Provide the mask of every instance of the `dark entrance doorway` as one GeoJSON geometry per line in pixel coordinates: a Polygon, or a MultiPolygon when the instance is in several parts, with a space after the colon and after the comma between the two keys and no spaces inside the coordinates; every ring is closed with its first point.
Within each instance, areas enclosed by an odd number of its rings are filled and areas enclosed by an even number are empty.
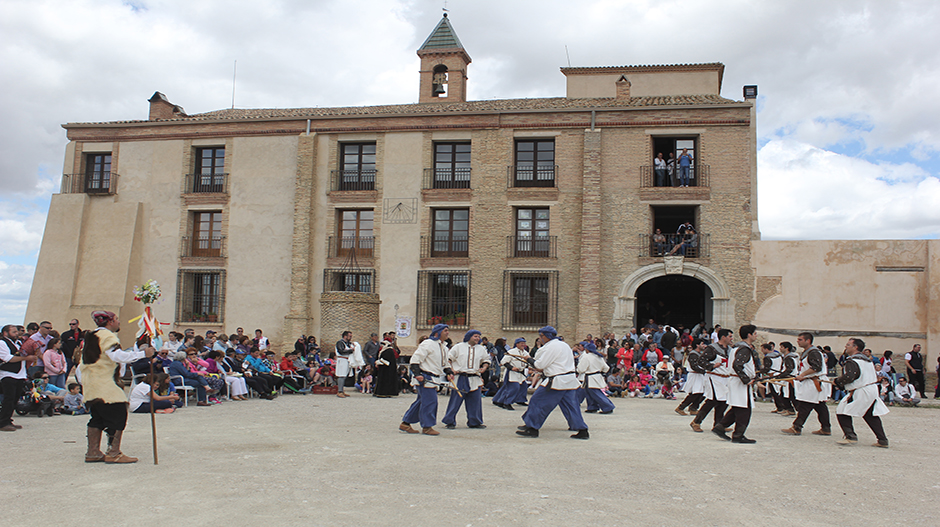
{"type": "Polygon", "coordinates": [[[652,279],[641,285],[636,291],[636,326],[641,327],[647,324],[649,319],[653,319],[655,323],[690,329],[703,320],[706,326],[711,327],[711,305],[712,291],[706,284],[697,279],[681,275],[670,275],[652,279]]]}

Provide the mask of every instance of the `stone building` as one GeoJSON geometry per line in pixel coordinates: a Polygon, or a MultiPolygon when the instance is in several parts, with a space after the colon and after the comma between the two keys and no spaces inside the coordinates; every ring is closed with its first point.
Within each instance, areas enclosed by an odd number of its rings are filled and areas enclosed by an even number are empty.
{"type": "Polygon", "coordinates": [[[418,103],[367,107],[272,109],[229,109],[190,115],[158,92],[151,98],[148,120],[65,124],[69,140],[61,193],[54,195],[28,309],[28,317],[87,320],[89,309],[108,308],[128,319],[138,313],[131,287],[153,277],[163,285],[164,298],[155,313],[174,328],[264,330],[274,343],[287,343],[304,333],[332,343],[344,328],[360,335],[410,324],[411,332],[399,342],[410,347],[437,320],[450,322],[458,335],[471,326],[492,337],[532,336],[537,328],[550,323],[572,338],[611,329],[620,333],[649,319],[690,327],[699,321],[731,327],[754,319],[763,301],[781,292],[783,277],[758,278],[752,260],[752,243],[758,240],[756,185],[756,113],[751,96],[739,101],[721,97],[722,63],[563,68],[568,94],[557,98],[467,101],[469,56],[445,15],[419,50],[418,103]],[[654,171],[655,155],[678,158],[685,150],[690,160],[685,182],[679,162],[664,175],[654,171]],[[682,224],[694,225],[695,234],[676,234],[682,224]]]}

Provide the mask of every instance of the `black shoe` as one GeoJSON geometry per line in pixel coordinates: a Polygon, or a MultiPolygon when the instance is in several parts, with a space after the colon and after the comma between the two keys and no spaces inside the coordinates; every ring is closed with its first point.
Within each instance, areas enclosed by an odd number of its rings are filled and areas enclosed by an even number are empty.
{"type": "Polygon", "coordinates": [[[539,437],[539,430],[537,429],[527,427],[523,427],[522,431],[517,429],[516,434],[524,437],[530,437],[535,438],[539,437]]]}
{"type": "Polygon", "coordinates": [[[445,425],[445,428],[449,430],[452,430],[456,428],[456,425],[454,424],[449,424],[445,425]]]}
{"type": "Polygon", "coordinates": [[[510,404],[503,404],[502,407],[503,409],[513,411],[514,409],[514,407],[510,404]]]}
{"type": "Polygon", "coordinates": [[[525,426],[527,425],[517,426],[517,430],[525,430],[529,427],[525,426]]]}
{"type": "Polygon", "coordinates": [[[608,410],[610,411],[600,411],[599,414],[612,414],[613,412],[613,410],[608,410]]]}
{"type": "Polygon", "coordinates": [[[587,413],[596,413],[599,411],[595,409],[589,409],[584,411],[587,413]]]}
{"type": "Polygon", "coordinates": [[[475,429],[483,429],[487,428],[485,424],[480,424],[478,425],[468,425],[468,428],[475,429]]]}
{"type": "Polygon", "coordinates": [[[528,403],[526,402],[518,402],[520,403],[515,403],[521,406],[528,406],[528,403]]]}
{"type": "Polygon", "coordinates": [[[584,430],[579,430],[577,433],[570,436],[572,438],[579,439],[583,439],[585,440],[590,438],[589,433],[587,429],[582,429],[584,430]]]}
{"type": "Polygon", "coordinates": [[[732,443],[751,444],[757,443],[756,442],[756,440],[751,439],[741,436],[743,437],[737,438],[737,437],[731,439],[732,443]]]}
{"type": "Polygon", "coordinates": [[[498,403],[495,401],[493,401],[492,404],[498,407],[503,407],[503,405],[502,403],[498,403]]]}
{"type": "Polygon", "coordinates": [[[714,427],[711,431],[716,435],[721,438],[725,440],[732,440],[732,438],[727,435],[725,431],[725,429],[718,427],[714,427]]]}

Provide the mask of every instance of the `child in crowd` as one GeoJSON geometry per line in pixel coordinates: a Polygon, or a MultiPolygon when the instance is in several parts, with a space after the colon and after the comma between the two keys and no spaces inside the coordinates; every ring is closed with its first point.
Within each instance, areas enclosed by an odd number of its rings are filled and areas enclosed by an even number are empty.
{"type": "Polygon", "coordinates": [[[400,379],[400,385],[402,393],[413,393],[414,391],[411,385],[411,377],[408,366],[403,365],[399,367],[398,371],[400,379]]]}
{"type": "Polygon", "coordinates": [[[360,391],[367,394],[371,393],[372,387],[373,376],[372,375],[371,366],[367,365],[364,366],[360,375],[360,391]]]}
{"type": "Polygon", "coordinates": [[[671,380],[666,379],[663,384],[660,390],[662,397],[668,400],[673,400],[677,398],[674,395],[674,386],[671,380]]]}
{"type": "Polygon", "coordinates": [[[881,377],[880,382],[879,393],[880,397],[884,403],[890,406],[893,406],[893,392],[890,380],[886,377],[881,377]]]}
{"type": "Polygon", "coordinates": [[[638,397],[640,393],[644,391],[644,386],[640,379],[638,375],[632,375],[631,379],[627,385],[627,391],[631,397],[638,397]]]}
{"type": "Polygon", "coordinates": [[[66,414],[75,415],[81,415],[87,413],[84,407],[83,395],[81,392],[81,386],[77,383],[70,383],[68,386],[68,395],[65,396],[63,400],[61,412],[66,414]]]}
{"type": "Polygon", "coordinates": [[[654,378],[650,373],[649,368],[642,368],[638,375],[643,387],[644,397],[649,398],[653,396],[653,390],[650,385],[654,382],[654,378]]]}
{"type": "Polygon", "coordinates": [[[63,343],[58,337],[53,337],[48,343],[45,351],[42,356],[44,370],[49,378],[49,384],[53,385],[64,390],[67,380],[67,361],[62,351],[61,351],[63,343]]]}

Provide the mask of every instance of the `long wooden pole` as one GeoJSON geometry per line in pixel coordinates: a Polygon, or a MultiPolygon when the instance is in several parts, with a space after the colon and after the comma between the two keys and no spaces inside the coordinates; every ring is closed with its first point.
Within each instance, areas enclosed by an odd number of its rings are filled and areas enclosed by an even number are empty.
{"type": "Polygon", "coordinates": [[[158,465],[157,440],[156,436],[154,394],[155,386],[154,375],[153,356],[150,359],[150,411],[152,435],[152,445],[154,465],[158,465]]]}

